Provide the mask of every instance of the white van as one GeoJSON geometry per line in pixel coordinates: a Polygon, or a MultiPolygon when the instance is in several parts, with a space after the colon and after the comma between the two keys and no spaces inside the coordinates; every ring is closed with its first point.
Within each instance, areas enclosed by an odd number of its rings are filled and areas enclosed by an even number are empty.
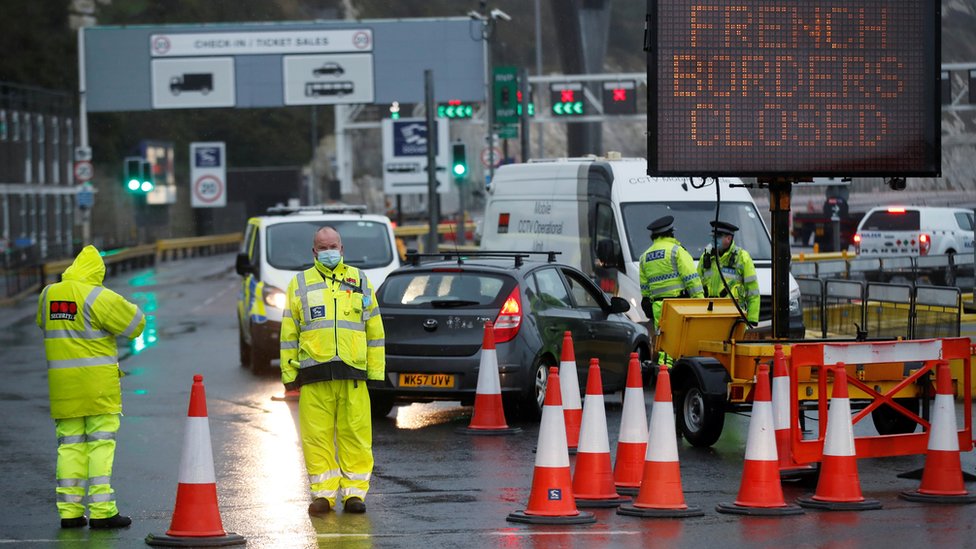
{"type": "MultiPolygon", "coordinates": [[[[974,214],[972,210],[960,208],[916,206],[884,206],[872,208],[862,219],[854,236],[855,252],[864,257],[927,256],[965,254],[972,256],[974,249],[974,214]]],[[[947,268],[944,273],[936,276],[936,283],[947,284],[955,281],[946,279],[952,275],[947,268]]]]}
{"type": "MultiPolygon", "coordinates": [[[[646,225],[665,214],[675,216],[675,236],[697,261],[712,238],[709,222],[715,218],[716,190],[713,182],[701,188],[684,178],[654,178],[647,175],[646,159],[632,159],[587,157],[536,161],[499,167],[490,185],[480,247],[485,250],[506,250],[559,251],[558,261],[575,266],[594,277],[606,292],[626,298],[631,304],[630,316],[639,323],[647,320],[640,308],[639,257],[652,244],[646,225]],[[597,258],[601,257],[614,257],[608,269],[597,258]]],[[[721,218],[740,227],[734,242],[747,250],[754,259],[761,292],[760,322],[771,320],[772,314],[772,261],[770,237],[753,199],[738,178],[721,178],[721,218]]],[[[790,338],[803,338],[804,329],[798,284],[790,276],[790,338]]]]}
{"type": "Polygon", "coordinates": [[[344,262],[360,269],[376,290],[388,274],[401,265],[391,222],[386,216],[366,214],[366,206],[327,205],[318,206],[270,208],[267,215],[250,218],[245,228],[242,246],[236,260],[236,270],[243,278],[237,306],[241,366],[248,366],[257,373],[269,371],[279,362],[279,337],[282,315],[287,301],[285,292],[290,281],[295,275],[312,266],[312,241],[316,230],[325,225],[333,226],[340,233],[344,250],[344,262]]]}

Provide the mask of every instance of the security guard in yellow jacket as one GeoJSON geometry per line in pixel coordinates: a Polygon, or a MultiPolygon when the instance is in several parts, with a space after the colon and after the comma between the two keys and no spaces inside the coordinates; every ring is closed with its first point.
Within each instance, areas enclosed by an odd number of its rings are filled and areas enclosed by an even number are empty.
{"type": "Polygon", "coordinates": [[[745,312],[747,321],[753,325],[758,323],[760,307],[760,291],[754,263],[748,252],[733,243],[734,234],[739,228],[733,224],[722,221],[712,221],[711,223],[718,247],[708,246],[702,255],[697,268],[701,277],[707,297],[725,297],[732,296],[745,312]],[[719,251],[717,262],[715,250],[719,251]]]}
{"type": "Polygon", "coordinates": [[[281,378],[287,389],[300,388],[299,415],[303,452],[313,500],[308,509],[309,514],[319,516],[327,514],[341,496],[345,512],[363,513],[373,465],[370,403],[366,380],[384,380],[385,364],[384,331],[371,284],[359,270],[343,262],[341,237],[334,227],[325,226],[317,231],[313,240],[314,266],[293,278],[287,289],[288,305],[283,314],[280,339],[281,378]]]}
{"type": "Polygon", "coordinates": [[[640,287],[643,298],[641,305],[645,314],[652,322],[652,332],[656,332],[660,318],[663,298],[684,297],[703,297],[703,288],[692,257],[674,236],[674,217],[669,215],[654,221],[646,227],[651,232],[652,244],[640,257],[640,287]]]}
{"type": "Polygon", "coordinates": [[[146,324],[144,315],[138,307],[102,285],[105,273],[105,265],[97,249],[90,245],[85,247],[62,275],[62,281],[45,287],[39,299],[36,323],[44,331],[51,413],[55,421],[58,440],[57,479],[57,506],[63,528],[83,527],[87,522],[84,515],[86,487],[91,528],[120,528],[131,524],[131,518],[119,514],[111,481],[117,433],[120,425],[121,389],[116,336],[135,338],[141,334],[146,324]]]}

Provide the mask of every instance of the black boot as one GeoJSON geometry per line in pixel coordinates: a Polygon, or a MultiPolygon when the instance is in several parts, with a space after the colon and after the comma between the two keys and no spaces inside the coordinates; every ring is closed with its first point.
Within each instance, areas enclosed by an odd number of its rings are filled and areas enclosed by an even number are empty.
{"type": "Polygon", "coordinates": [[[362,514],[366,512],[366,507],[362,499],[358,497],[351,497],[344,501],[344,511],[350,513],[362,514]]]}
{"type": "Polygon", "coordinates": [[[78,517],[70,518],[61,518],[61,528],[78,528],[83,527],[87,525],[87,519],[83,516],[78,517]]]}
{"type": "Polygon", "coordinates": [[[132,522],[130,517],[121,515],[117,513],[117,514],[111,517],[103,519],[98,519],[92,518],[88,526],[92,529],[111,529],[128,527],[132,522]]]}
{"type": "Polygon", "coordinates": [[[315,498],[308,508],[308,513],[309,515],[321,517],[327,515],[330,510],[330,504],[328,499],[319,497],[321,498],[315,498]]]}

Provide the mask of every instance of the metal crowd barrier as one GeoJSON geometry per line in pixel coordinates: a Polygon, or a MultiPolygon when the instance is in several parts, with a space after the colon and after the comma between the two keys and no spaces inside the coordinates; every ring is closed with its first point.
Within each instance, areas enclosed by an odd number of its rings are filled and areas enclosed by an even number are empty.
{"type": "Polygon", "coordinates": [[[862,257],[846,252],[814,254],[801,253],[793,256],[790,270],[794,276],[814,276],[822,278],[862,278],[868,281],[884,281],[896,276],[903,276],[910,279],[911,283],[926,282],[954,286],[958,275],[973,275],[975,261],[972,253],[961,253],[949,255],[876,257],[862,257]]]}
{"type": "Polygon", "coordinates": [[[911,339],[913,302],[912,297],[912,286],[900,284],[891,284],[869,283],[866,287],[866,298],[864,302],[864,327],[871,338],[899,339],[911,339]]]}
{"type": "Polygon", "coordinates": [[[820,299],[824,305],[824,313],[827,337],[838,338],[857,338],[858,327],[864,328],[863,315],[864,283],[860,281],[852,281],[837,279],[830,279],[825,282],[823,295],[820,299]]]}

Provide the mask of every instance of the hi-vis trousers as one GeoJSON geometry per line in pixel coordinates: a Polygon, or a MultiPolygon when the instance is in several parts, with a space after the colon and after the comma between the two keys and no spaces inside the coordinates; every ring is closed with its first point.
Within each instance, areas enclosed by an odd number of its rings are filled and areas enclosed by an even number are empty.
{"type": "Polygon", "coordinates": [[[373,466],[370,400],[365,380],[332,380],[312,383],[301,387],[299,405],[300,425],[303,453],[313,498],[324,497],[333,507],[340,496],[343,502],[350,497],[359,497],[365,501],[373,466]]]}
{"type": "Polygon", "coordinates": [[[55,420],[58,443],[58,454],[56,474],[57,482],[57,508],[61,518],[74,518],[84,516],[86,488],[90,518],[99,519],[108,518],[118,513],[114,492],[110,485],[116,445],[116,437],[120,424],[120,416],[116,414],[104,414],[55,420]]]}

